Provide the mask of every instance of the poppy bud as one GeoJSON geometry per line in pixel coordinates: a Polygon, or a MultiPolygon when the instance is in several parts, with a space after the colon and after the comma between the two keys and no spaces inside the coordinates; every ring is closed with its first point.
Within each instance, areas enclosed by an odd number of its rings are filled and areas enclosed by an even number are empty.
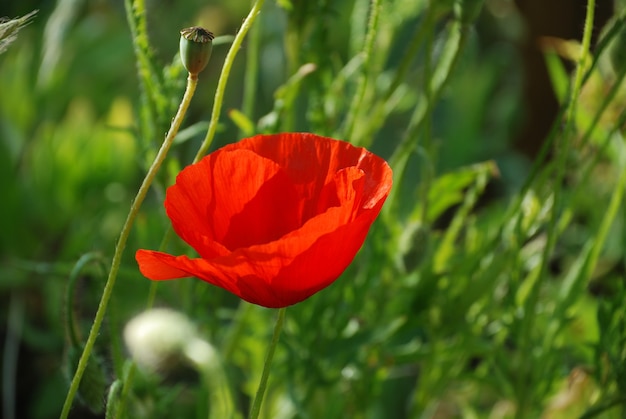
{"type": "Polygon", "coordinates": [[[212,51],[212,41],[214,37],[213,33],[201,27],[196,26],[184,29],[180,31],[181,36],[180,41],[180,52],[181,60],[184,66],[191,75],[196,75],[202,71],[206,66],[210,58],[212,51]]]}

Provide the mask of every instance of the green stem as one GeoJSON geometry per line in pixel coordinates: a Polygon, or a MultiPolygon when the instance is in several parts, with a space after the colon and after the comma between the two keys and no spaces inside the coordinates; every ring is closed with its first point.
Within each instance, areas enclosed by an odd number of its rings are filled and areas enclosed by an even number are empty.
{"type": "Polygon", "coordinates": [[[284,323],[286,308],[279,308],[275,326],[271,342],[267,352],[261,378],[257,392],[253,401],[249,416],[249,419],[254,419],[258,418],[266,389],[271,365],[274,354],[279,338],[284,323]]]}
{"type": "Polygon", "coordinates": [[[197,86],[197,76],[188,75],[187,87],[180,105],[165,139],[143,181],[132,204],[129,212],[120,234],[114,253],[110,270],[92,326],[64,403],[60,418],[64,419],[68,416],[73,400],[76,395],[83,374],[88,362],[105,315],[121,263],[123,252],[135,219],[143,202],[152,182],[165,158],[181,124],[197,86]]]}
{"type": "Polygon", "coordinates": [[[212,143],[215,135],[221,111],[225,90],[233,63],[236,56],[248,31],[254,22],[263,5],[264,0],[256,0],[252,8],[242,24],[239,31],[235,37],[224,62],[216,90],[214,101],[213,109],[207,133],[194,159],[194,163],[197,162],[206,154],[212,143]]]}
{"type": "Polygon", "coordinates": [[[362,53],[363,59],[363,71],[358,83],[357,89],[346,118],[346,129],[343,137],[348,141],[358,144],[359,138],[352,138],[353,133],[356,120],[364,104],[363,99],[365,95],[371,71],[370,65],[370,61],[377,33],[381,4],[381,0],[371,0],[371,10],[368,25],[368,29],[362,53]]]}

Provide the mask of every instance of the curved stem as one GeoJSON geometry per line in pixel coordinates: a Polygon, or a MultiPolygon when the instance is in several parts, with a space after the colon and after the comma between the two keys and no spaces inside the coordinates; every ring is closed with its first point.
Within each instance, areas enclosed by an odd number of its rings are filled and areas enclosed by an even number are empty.
{"type": "Polygon", "coordinates": [[[197,76],[189,75],[185,92],[183,98],[164,141],[146,175],[137,193],[121,231],[114,253],[110,270],[93,323],[64,403],[60,418],[64,419],[68,416],[73,400],[76,395],[83,374],[88,362],[105,315],[121,263],[123,252],[135,219],[143,202],[152,182],[165,158],[181,124],[197,85],[197,76]]]}
{"type": "Polygon", "coordinates": [[[216,90],[213,108],[208,130],[206,135],[194,159],[194,163],[198,162],[207,152],[213,141],[216,131],[221,111],[225,90],[234,60],[239,50],[248,31],[254,22],[263,5],[264,0],[256,0],[252,8],[242,24],[241,28],[235,37],[224,62],[216,90]]]}
{"type": "Polygon", "coordinates": [[[70,345],[77,347],[80,345],[80,341],[73,313],[74,299],[74,293],[78,277],[85,265],[94,260],[100,260],[102,256],[99,252],[90,252],[81,256],[71,271],[66,289],[65,308],[65,314],[66,332],[70,345]]]}
{"type": "Polygon", "coordinates": [[[271,365],[274,354],[279,338],[284,322],[286,308],[283,307],[278,310],[278,314],[271,342],[267,352],[261,378],[257,392],[253,401],[249,415],[249,419],[254,419],[258,418],[266,389],[271,365]]]}

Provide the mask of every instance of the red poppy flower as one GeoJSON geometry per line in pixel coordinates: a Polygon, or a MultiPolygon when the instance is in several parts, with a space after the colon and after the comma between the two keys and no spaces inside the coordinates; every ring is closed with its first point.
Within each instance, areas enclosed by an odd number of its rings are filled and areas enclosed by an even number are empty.
{"type": "Polygon", "coordinates": [[[227,290],[249,302],[271,308],[285,307],[302,301],[335,281],[351,262],[363,243],[370,227],[379,212],[392,186],[392,171],[384,160],[364,149],[355,147],[346,142],[304,133],[287,133],[274,135],[258,135],[221,148],[181,171],[174,185],[167,190],[165,208],[177,234],[197,251],[201,258],[175,256],[155,251],[137,250],[136,257],[142,275],[154,280],[195,277],[227,290]]]}

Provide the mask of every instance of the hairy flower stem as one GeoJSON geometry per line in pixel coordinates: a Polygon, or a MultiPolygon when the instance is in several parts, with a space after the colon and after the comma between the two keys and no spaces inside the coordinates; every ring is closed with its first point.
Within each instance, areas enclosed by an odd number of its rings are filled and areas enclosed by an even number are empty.
{"type": "Polygon", "coordinates": [[[253,5],[249,13],[243,22],[229,50],[224,62],[216,90],[212,112],[207,133],[194,159],[194,163],[198,162],[208,151],[213,141],[215,135],[221,112],[225,90],[233,63],[247,33],[256,19],[264,3],[264,0],[256,0],[253,5]]]}
{"type": "Polygon", "coordinates": [[[286,308],[279,308],[272,339],[268,348],[265,360],[261,378],[257,392],[253,401],[249,415],[249,419],[254,419],[259,418],[260,410],[266,389],[271,365],[274,354],[279,338],[284,322],[286,308]]]}
{"type": "Polygon", "coordinates": [[[172,144],[181,124],[197,85],[197,75],[189,75],[184,95],[164,141],[146,175],[133,201],[129,212],[120,234],[114,253],[109,273],[93,323],[68,391],[61,414],[60,419],[67,418],[74,398],[78,390],[80,382],[88,362],[105,315],[121,263],[123,253],[135,219],[151,185],[172,144]]]}

